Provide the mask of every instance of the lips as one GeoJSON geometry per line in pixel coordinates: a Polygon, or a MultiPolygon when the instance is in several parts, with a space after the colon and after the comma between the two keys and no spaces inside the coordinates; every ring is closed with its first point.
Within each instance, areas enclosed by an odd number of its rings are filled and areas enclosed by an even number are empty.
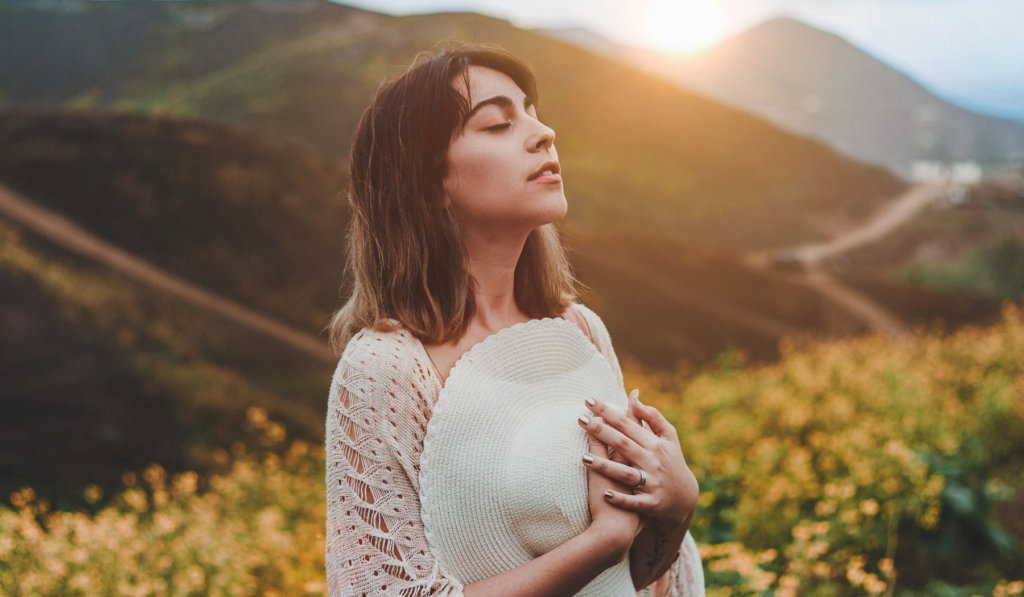
{"type": "Polygon", "coordinates": [[[560,168],[557,161],[549,161],[544,163],[541,167],[528,177],[527,181],[532,181],[546,174],[560,174],[560,168]]]}

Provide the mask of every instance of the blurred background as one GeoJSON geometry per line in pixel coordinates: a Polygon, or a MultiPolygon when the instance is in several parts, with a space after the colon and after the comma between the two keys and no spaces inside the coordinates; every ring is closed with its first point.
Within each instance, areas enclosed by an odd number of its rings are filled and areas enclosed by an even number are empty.
{"type": "Polygon", "coordinates": [[[342,298],[348,149],[356,122],[381,81],[406,69],[418,53],[458,42],[497,43],[529,61],[538,77],[540,117],[555,129],[570,211],[561,226],[587,304],[605,319],[630,386],[673,418],[703,491],[693,535],[701,545],[711,595],[1010,595],[1024,593],[1024,365],[1024,326],[1019,308],[1024,290],[1024,7],[1018,0],[757,0],[519,1],[370,0],[345,4],[322,0],[142,1],[0,0],[0,562],[0,594],[317,594],[323,592],[323,438],[327,391],[334,362],[321,331],[342,298]]]}

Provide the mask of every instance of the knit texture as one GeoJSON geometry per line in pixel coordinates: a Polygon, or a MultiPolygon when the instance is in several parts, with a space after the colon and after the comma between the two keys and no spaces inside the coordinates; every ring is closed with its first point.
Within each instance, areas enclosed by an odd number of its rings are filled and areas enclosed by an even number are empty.
{"type": "MultiPolygon", "coordinates": [[[[326,526],[326,564],[329,596],[382,595],[462,595],[462,583],[444,572],[431,553],[421,515],[419,476],[426,429],[443,386],[422,344],[405,329],[384,333],[363,329],[347,345],[335,371],[329,395],[326,434],[327,521],[326,526]]],[[[669,597],[704,595],[702,567],[695,543],[688,533],[677,561],[651,594],[669,597]]],[[[575,311],[582,315],[592,341],[614,371],[617,387],[622,388],[622,375],[607,330],[598,316],[583,305],[574,304],[575,311]]]]}
{"type": "MultiPolygon", "coordinates": [[[[575,422],[587,397],[594,396],[624,412],[628,399],[609,363],[575,323],[561,318],[544,318],[516,324],[487,337],[460,357],[440,393],[429,423],[420,462],[421,514],[428,542],[442,572],[467,584],[483,580],[531,561],[586,530],[591,521],[588,506],[587,471],[579,459],[587,452],[586,432],[575,422]]],[[[627,558],[592,580],[576,597],[621,597],[633,591],[627,558]]]]}

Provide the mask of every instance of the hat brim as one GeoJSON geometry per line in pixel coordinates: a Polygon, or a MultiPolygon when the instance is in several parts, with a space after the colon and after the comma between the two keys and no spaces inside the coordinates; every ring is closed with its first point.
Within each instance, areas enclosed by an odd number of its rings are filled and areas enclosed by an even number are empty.
{"type": "MultiPolygon", "coordinates": [[[[547,552],[587,529],[590,523],[586,470],[580,459],[587,450],[586,434],[576,421],[587,397],[595,397],[624,411],[628,400],[610,364],[574,322],[559,318],[544,318],[516,324],[493,334],[467,351],[456,363],[440,393],[427,427],[419,473],[421,514],[430,548],[442,571],[468,584],[505,572],[547,552]]],[[[634,595],[627,561],[596,578],[578,595],[609,596],[634,595]]]]}

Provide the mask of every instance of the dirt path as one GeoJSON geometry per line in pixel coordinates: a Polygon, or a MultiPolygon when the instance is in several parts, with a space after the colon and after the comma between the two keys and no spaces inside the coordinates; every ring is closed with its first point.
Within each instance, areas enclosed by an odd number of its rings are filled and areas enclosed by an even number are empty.
{"type": "Polygon", "coordinates": [[[797,283],[810,287],[868,325],[873,330],[897,338],[905,338],[911,335],[909,328],[896,316],[868,297],[844,285],[836,278],[821,270],[822,263],[826,260],[858,247],[875,242],[898,229],[924,208],[948,192],[948,183],[938,184],[921,184],[912,185],[903,195],[896,198],[861,226],[828,242],[800,245],[792,248],[750,255],[746,260],[747,264],[760,269],[768,269],[774,264],[800,263],[803,273],[777,274],[797,283]]]}
{"type": "MultiPolygon", "coordinates": [[[[63,247],[98,261],[131,278],[215,312],[245,327],[272,337],[324,361],[333,362],[336,358],[319,338],[272,319],[234,301],[206,290],[126,252],[100,239],[59,215],[35,204],[0,184],[0,212],[63,247]]],[[[772,259],[784,258],[797,259],[806,264],[809,273],[779,275],[812,288],[866,323],[874,330],[896,337],[907,337],[911,332],[900,320],[870,299],[843,285],[836,279],[816,269],[823,259],[877,239],[897,228],[945,189],[935,185],[919,185],[912,188],[878,216],[861,227],[828,243],[805,245],[782,251],[751,256],[748,262],[760,269],[766,268],[772,259]]],[[[673,280],[637,270],[634,264],[621,263],[649,283],[681,302],[732,321],[760,334],[768,336],[792,335],[804,331],[789,324],[697,296],[673,280]]],[[[604,260],[616,262],[616,255],[603,255],[604,260]]]]}
{"type": "Polygon", "coordinates": [[[70,250],[98,261],[131,278],[154,288],[177,296],[198,306],[215,312],[243,326],[276,339],[324,361],[333,362],[336,358],[321,339],[263,315],[232,300],[206,290],[166,271],[147,261],[138,258],[100,239],[59,215],[35,204],[0,183],[0,212],[53,242],[70,250]]]}
{"type": "Polygon", "coordinates": [[[870,298],[845,285],[829,274],[818,271],[806,274],[796,281],[812,288],[826,298],[843,307],[845,310],[869,325],[875,331],[899,339],[908,339],[913,333],[903,321],[870,298]]]}
{"type": "Polygon", "coordinates": [[[930,184],[920,183],[912,186],[902,195],[892,201],[861,226],[828,242],[802,245],[781,251],[771,252],[767,258],[788,258],[802,262],[809,270],[818,267],[822,261],[861,246],[875,242],[902,226],[921,210],[948,192],[948,184],[930,184]]]}

